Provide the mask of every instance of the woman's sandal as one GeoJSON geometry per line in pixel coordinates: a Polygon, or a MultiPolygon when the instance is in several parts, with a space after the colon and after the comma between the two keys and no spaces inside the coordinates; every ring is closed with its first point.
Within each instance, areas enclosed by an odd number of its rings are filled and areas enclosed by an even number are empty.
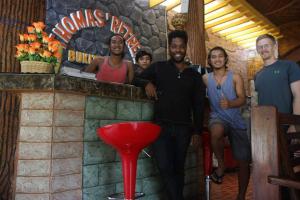
{"type": "Polygon", "coordinates": [[[221,184],[223,181],[224,174],[223,174],[219,176],[216,171],[216,169],[211,175],[211,179],[213,182],[217,184],[221,184]]]}

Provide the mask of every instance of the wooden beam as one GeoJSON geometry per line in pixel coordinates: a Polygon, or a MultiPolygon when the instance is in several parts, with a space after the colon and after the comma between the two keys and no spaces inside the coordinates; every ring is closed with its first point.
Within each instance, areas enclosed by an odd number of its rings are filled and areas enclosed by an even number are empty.
{"type": "Polygon", "coordinates": [[[261,30],[262,30],[268,27],[268,25],[263,25],[265,26],[260,26],[252,28],[242,31],[236,33],[232,33],[232,34],[226,36],[226,39],[230,39],[241,36],[242,35],[243,35],[254,32],[261,30]]]}
{"type": "Polygon", "coordinates": [[[258,37],[251,37],[253,38],[249,38],[246,40],[244,40],[236,43],[240,44],[238,45],[242,45],[247,43],[256,42],[256,38],[258,37]]]}
{"type": "Polygon", "coordinates": [[[227,18],[226,15],[222,17],[219,17],[223,19],[219,20],[218,19],[217,17],[214,21],[216,22],[209,23],[212,21],[205,23],[205,28],[208,29],[223,23],[225,23],[234,19],[239,18],[245,15],[246,12],[238,13],[238,12],[234,14],[230,15],[229,13],[227,18]]]}
{"type": "Polygon", "coordinates": [[[260,35],[272,32],[275,29],[272,29],[268,30],[264,29],[262,30],[261,30],[254,32],[242,35],[243,36],[236,37],[231,40],[234,42],[238,42],[249,39],[254,37],[258,37],[260,35]]]}
{"type": "Polygon", "coordinates": [[[215,0],[204,0],[204,3],[205,5],[214,1],[215,0]]]}
{"type": "Polygon", "coordinates": [[[215,19],[226,15],[234,12],[238,10],[241,6],[242,5],[238,5],[238,6],[227,8],[228,7],[224,7],[224,11],[220,12],[213,14],[215,13],[212,13],[205,15],[205,22],[208,22],[215,19]]]}
{"type": "Polygon", "coordinates": [[[205,38],[204,17],[204,0],[190,0],[189,3],[188,21],[186,25],[186,30],[188,34],[189,39],[188,44],[189,48],[188,52],[191,60],[194,64],[200,64],[203,66],[207,65],[206,64],[206,55],[205,38]]]}
{"type": "Polygon", "coordinates": [[[243,44],[238,46],[241,46],[245,48],[249,48],[254,47],[252,48],[256,47],[256,45],[255,40],[254,42],[243,44]]]}
{"type": "Polygon", "coordinates": [[[246,17],[244,18],[243,18],[234,22],[226,24],[226,25],[218,27],[219,28],[212,28],[212,31],[213,33],[221,31],[227,29],[232,28],[232,27],[240,25],[249,21],[255,17],[249,17],[251,18],[246,17]]]}
{"type": "Polygon", "coordinates": [[[251,113],[251,134],[252,156],[252,170],[253,192],[253,199],[258,200],[272,199],[273,200],[279,200],[280,194],[279,187],[272,185],[268,183],[268,176],[271,175],[278,176],[279,172],[279,160],[278,139],[277,114],[276,108],[271,106],[257,106],[252,108],[251,113]]]}
{"type": "Polygon", "coordinates": [[[172,9],[181,4],[181,0],[173,0],[172,3],[167,6],[166,9],[168,11],[172,9]]]}
{"type": "Polygon", "coordinates": [[[223,31],[226,33],[221,33],[221,32],[219,33],[225,36],[235,33],[246,30],[251,28],[256,27],[264,22],[260,21],[260,22],[254,23],[238,28],[237,28],[233,30],[229,30],[228,31],[226,30],[221,31],[223,32],[223,31]]]}
{"type": "Polygon", "coordinates": [[[166,1],[167,0],[149,0],[149,7],[151,8],[162,3],[166,1]]]}
{"type": "MultiPolygon", "coordinates": [[[[256,38],[259,36],[254,36],[252,37],[238,42],[238,44],[243,45],[241,44],[248,43],[254,41],[256,41],[256,38]]],[[[278,31],[277,33],[271,34],[275,37],[277,35],[279,35],[278,31]]],[[[269,31],[266,31],[266,33],[269,33],[269,31]]]]}
{"type": "Polygon", "coordinates": [[[285,186],[283,187],[293,188],[299,190],[300,190],[300,182],[298,181],[283,178],[274,176],[269,176],[268,178],[268,182],[274,185],[285,186]]]}
{"type": "Polygon", "coordinates": [[[205,15],[217,10],[223,7],[225,7],[233,0],[226,0],[222,1],[218,4],[210,8],[205,9],[205,15]]]}

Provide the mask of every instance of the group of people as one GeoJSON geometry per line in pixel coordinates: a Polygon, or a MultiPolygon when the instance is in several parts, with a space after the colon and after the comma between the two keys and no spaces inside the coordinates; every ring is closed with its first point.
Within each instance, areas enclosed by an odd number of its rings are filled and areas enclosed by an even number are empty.
{"type": "MultiPolygon", "coordinates": [[[[184,166],[187,150],[190,143],[197,143],[203,127],[204,102],[206,87],[211,109],[208,127],[211,135],[211,146],[218,162],[218,166],[211,175],[211,179],[218,184],[222,183],[225,169],[224,162],[224,149],[223,136],[227,135],[231,144],[234,158],[238,161],[239,168],[238,177],[239,186],[236,200],[244,200],[250,176],[251,147],[246,125],[239,108],[244,105],[246,100],[243,80],[240,75],[229,70],[227,65],[229,58],[223,47],[213,47],[208,54],[208,63],[213,71],[202,76],[185,62],[188,38],[187,32],[177,30],[169,33],[168,38],[170,60],[157,62],[150,65],[152,59],[151,54],[144,52],[137,54],[136,60],[139,66],[134,67],[123,60],[125,40],[119,35],[113,35],[110,40],[110,56],[103,59],[97,59],[85,69],[90,72],[97,72],[97,79],[106,81],[111,80],[123,83],[127,82],[145,88],[146,95],[155,100],[154,113],[154,122],[160,125],[162,129],[159,138],[153,143],[153,151],[170,200],[183,200],[184,176],[184,166]],[[119,70],[117,74],[113,72],[119,70]]],[[[256,44],[257,51],[263,60],[264,66],[261,71],[256,74],[255,81],[255,87],[258,94],[258,104],[276,106],[280,112],[300,115],[300,68],[296,63],[277,59],[278,45],[276,39],[268,34],[257,37],[256,44]]],[[[291,126],[288,131],[295,131],[295,127],[291,126]]]]}
{"type": "Polygon", "coordinates": [[[135,60],[136,58],[136,64],[134,65],[130,62],[124,59],[125,53],[124,54],[125,45],[125,41],[121,34],[114,34],[110,36],[108,42],[109,48],[109,56],[105,57],[99,57],[93,60],[92,63],[85,68],[84,69],[85,72],[96,73],[96,79],[99,81],[119,83],[131,83],[134,77],[138,75],[150,65],[152,61],[152,55],[148,52],[144,50],[139,51],[136,55],[135,60]]]}

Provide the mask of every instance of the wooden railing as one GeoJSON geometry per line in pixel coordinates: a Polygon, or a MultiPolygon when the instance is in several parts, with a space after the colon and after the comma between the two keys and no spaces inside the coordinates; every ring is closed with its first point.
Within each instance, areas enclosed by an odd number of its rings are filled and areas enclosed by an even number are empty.
{"type": "Polygon", "coordinates": [[[278,200],[286,198],[281,195],[280,186],[289,187],[289,199],[295,200],[300,198],[299,190],[300,188],[300,132],[287,133],[287,129],[291,124],[300,125],[300,116],[283,114],[278,113],[275,107],[267,106],[259,106],[257,107],[253,107],[251,113],[251,139],[252,151],[253,169],[252,176],[253,184],[253,192],[254,200],[265,200],[267,199],[278,200]]]}

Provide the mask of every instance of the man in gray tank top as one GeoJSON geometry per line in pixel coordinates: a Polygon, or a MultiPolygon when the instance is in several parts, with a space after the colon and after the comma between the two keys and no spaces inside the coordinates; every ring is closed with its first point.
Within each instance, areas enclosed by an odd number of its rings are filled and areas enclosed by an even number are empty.
{"type": "Polygon", "coordinates": [[[228,70],[226,65],[228,60],[228,56],[225,50],[221,47],[214,47],[208,54],[208,63],[214,71],[203,76],[203,80],[207,87],[208,96],[210,103],[211,111],[210,115],[209,128],[211,135],[211,143],[213,151],[218,161],[218,167],[211,176],[211,178],[216,184],[221,184],[225,169],[224,162],[224,135],[228,135],[234,158],[238,161],[239,169],[238,175],[239,187],[239,191],[237,196],[237,200],[244,200],[249,180],[250,172],[249,163],[251,159],[251,155],[250,144],[246,129],[246,124],[240,113],[240,108],[245,102],[245,95],[243,81],[240,75],[228,70]]]}
{"type": "MultiPolygon", "coordinates": [[[[284,60],[277,60],[278,45],[273,35],[265,34],[258,37],[256,41],[256,47],[257,51],[260,55],[264,63],[264,67],[256,74],[255,79],[255,89],[258,93],[258,105],[271,105],[276,107],[279,112],[300,115],[300,68],[295,62],[284,60]]],[[[294,126],[290,126],[288,132],[294,132],[296,131],[294,126]]]]}

